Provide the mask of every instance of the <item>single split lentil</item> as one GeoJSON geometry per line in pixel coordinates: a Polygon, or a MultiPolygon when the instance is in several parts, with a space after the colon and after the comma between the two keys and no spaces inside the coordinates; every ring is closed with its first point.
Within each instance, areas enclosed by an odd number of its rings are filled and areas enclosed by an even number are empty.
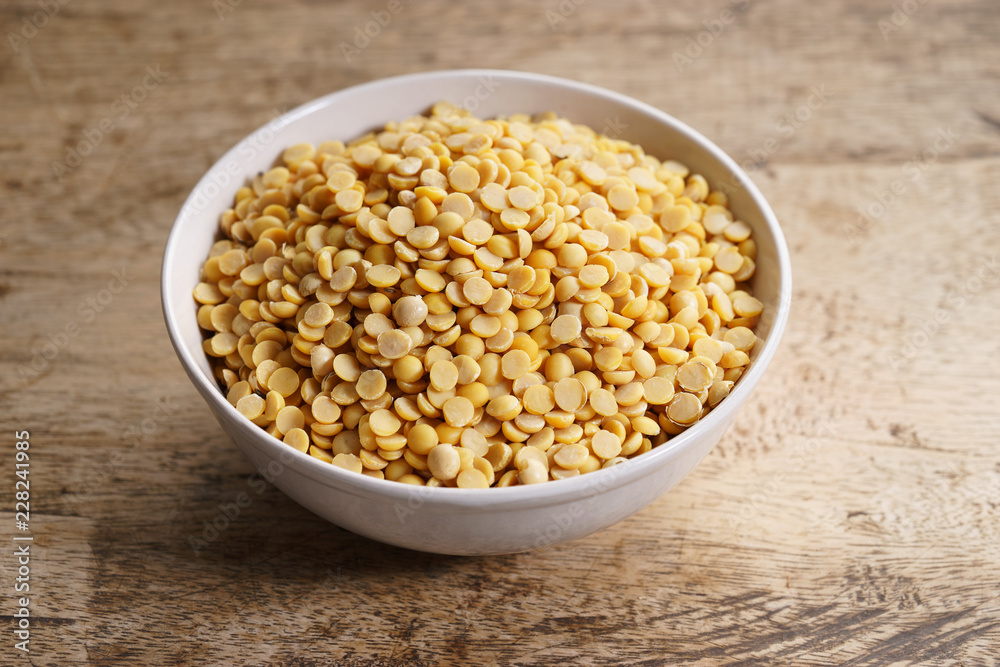
{"type": "Polygon", "coordinates": [[[677,161],[660,162],[634,144],[609,138],[550,114],[483,121],[444,101],[428,115],[406,119],[347,144],[337,141],[288,147],[278,165],[241,188],[220,222],[225,238],[214,244],[194,293],[200,326],[210,333],[203,344],[229,400],[243,416],[299,451],[356,473],[409,484],[471,488],[530,484],[578,476],[641,454],[690,427],[725,398],[749,364],[762,305],[746,286],[755,269],[756,246],[748,225],[735,219],[724,195],[677,161]]]}

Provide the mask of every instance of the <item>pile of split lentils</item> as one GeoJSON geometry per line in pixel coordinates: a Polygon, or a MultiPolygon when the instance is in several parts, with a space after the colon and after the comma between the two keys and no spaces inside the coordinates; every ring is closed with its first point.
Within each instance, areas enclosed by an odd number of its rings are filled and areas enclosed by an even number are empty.
{"type": "Polygon", "coordinates": [[[229,400],[242,415],[292,448],[355,473],[409,484],[469,488],[500,487],[570,478],[634,458],[690,427],[725,399],[748,366],[762,306],[747,286],[755,270],[756,245],[749,226],[735,218],[724,195],[677,161],[659,161],[637,146],[549,114],[482,120],[444,101],[426,115],[409,118],[352,141],[294,145],[283,152],[278,166],[256,176],[220,218],[224,238],[213,245],[194,293],[206,351],[229,400]]]}

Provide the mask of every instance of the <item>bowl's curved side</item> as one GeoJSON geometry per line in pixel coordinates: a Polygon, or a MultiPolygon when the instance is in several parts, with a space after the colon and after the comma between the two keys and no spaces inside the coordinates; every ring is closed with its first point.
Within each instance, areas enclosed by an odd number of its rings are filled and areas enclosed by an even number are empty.
{"type": "Polygon", "coordinates": [[[161,299],[168,332],[183,367],[227,433],[262,473],[280,463],[280,474],[270,475],[274,483],[297,502],[336,524],[381,541],[421,550],[458,554],[514,552],[584,536],[627,517],[679,482],[714,446],[762,376],[775,351],[786,321],[791,290],[788,251],[776,219],[759,191],[731,158],[697,132],[661,111],[625,96],[584,84],[540,75],[488,70],[425,73],[382,80],[333,93],[302,106],[259,129],[228,152],[201,179],[182,208],[165,246],[161,275],[161,299]],[[549,110],[643,146],[649,154],[665,159],[679,159],[714,183],[727,183],[733,209],[753,228],[759,249],[755,292],[774,316],[764,320],[758,333],[765,341],[753,352],[754,363],[729,397],[693,428],[637,459],[560,483],[487,490],[423,489],[390,484],[343,471],[285,446],[240,416],[217,388],[205,355],[191,294],[199,278],[200,266],[218,231],[217,217],[250,176],[271,166],[284,147],[301,142],[356,136],[402,117],[423,112],[440,99],[457,101],[483,117],[549,110]]]}
{"type": "MultiPolygon", "coordinates": [[[[448,502],[440,502],[442,495],[424,487],[397,485],[390,497],[383,486],[348,487],[317,478],[302,468],[287,446],[276,457],[273,449],[245,436],[245,425],[217,414],[220,424],[264,477],[305,508],[349,531],[385,543],[421,551],[453,555],[492,555],[533,550],[573,540],[609,527],[631,516],[682,481],[716,444],[730,424],[719,421],[690,447],[674,449],[659,466],[626,468],[624,464],[610,468],[606,476],[592,475],[589,486],[570,494],[529,503],[497,498],[500,502],[477,504],[481,494],[474,490],[449,489],[448,502]]],[[[488,493],[506,494],[504,489],[490,489],[488,493]]]]}

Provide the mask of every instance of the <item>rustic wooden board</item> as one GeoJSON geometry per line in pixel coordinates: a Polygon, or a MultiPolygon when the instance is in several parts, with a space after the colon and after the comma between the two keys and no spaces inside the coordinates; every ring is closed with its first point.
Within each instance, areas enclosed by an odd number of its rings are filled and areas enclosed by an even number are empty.
{"type": "Polygon", "coordinates": [[[3,665],[423,665],[798,664],[817,665],[996,664],[1000,637],[1000,455],[996,446],[1000,415],[1000,189],[1000,9],[989,1],[924,2],[881,3],[625,2],[614,5],[578,0],[497,3],[401,2],[401,11],[348,61],[341,47],[390,3],[316,2],[17,0],[0,5],[0,260],[3,532],[13,536],[14,430],[31,430],[32,530],[30,655],[13,649],[15,557],[5,548],[3,665]],[[174,214],[203,171],[231,145],[278,113],[334,89],[388,75],[465,65],[519,69],[577,78],[642,98],[695,126],[748,166],[782,221],[794,256],[795,303],[783,347],[757,394],[713,453],[678,488],[635,516],[600,534],[535,553],[491,558],[455,558],[413,553],[368,541],[327,524],[254,478],[252,469],[222,433],[175,361],[158,312],[159,256],[174,214]],[[250,501],[199,553],[189,545],[242,494],[250,501]],[[52,167],[89,136],[95,147],[59,179],[52,167]]]}

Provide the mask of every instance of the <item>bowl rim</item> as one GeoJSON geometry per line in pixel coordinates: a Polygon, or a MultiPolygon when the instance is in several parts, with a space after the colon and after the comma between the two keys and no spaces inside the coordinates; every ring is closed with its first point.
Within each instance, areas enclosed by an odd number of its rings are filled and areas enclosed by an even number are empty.
{"type": "MultiPolygon", "coordinates": [[[[617,475],[635,480],[657,472],[663,463],[696,444],[701,434],[720,421],[731,417],[746,402],[774,357],[786,326],[791,305],[791,264],[787,244],[775,214],[761,192],[736,161],[700,132],[660,109],[622,93],[570,79],[522,71],[495,69],[457,69],[429,71],[383,78],[344,88],[306,102],[269,122],[281,128],[317,112],[342,98],[402,84],[423,83],[427,85],[456,78],[495,77],[509,83],[539,83],[602,98],[650,117],[688,139],[727,169],[758,210],[773,239],[779,287],[768,334],[752,365],[721,404],[692,427],[650,451],[612,467],[554,483],[483,489],[434,488],[395,484],[343,470],[289,447],[245,419],[228,401],[215,382],[203,375],[192,350],[185,345],[171,302],[175,260],[184,250],[180,231],[199,194],[217,171],[233,158],[241,143],[267,128],[267,124],[256,129],[231,147],[208,169],[188,195],[172,225],[162,254],[160,295],[163,316],[172,345],[188,377],[216,414],[221,409],[245,434],[293,468],[313,480],[356,495],[381,494],[400,503],[419,495],[421,502],[443,507],[545,507],[601,490],[601,486],[615,487],[617,475]]],[[[243,443],[233,442],[245,452],[243,443]]]]}

